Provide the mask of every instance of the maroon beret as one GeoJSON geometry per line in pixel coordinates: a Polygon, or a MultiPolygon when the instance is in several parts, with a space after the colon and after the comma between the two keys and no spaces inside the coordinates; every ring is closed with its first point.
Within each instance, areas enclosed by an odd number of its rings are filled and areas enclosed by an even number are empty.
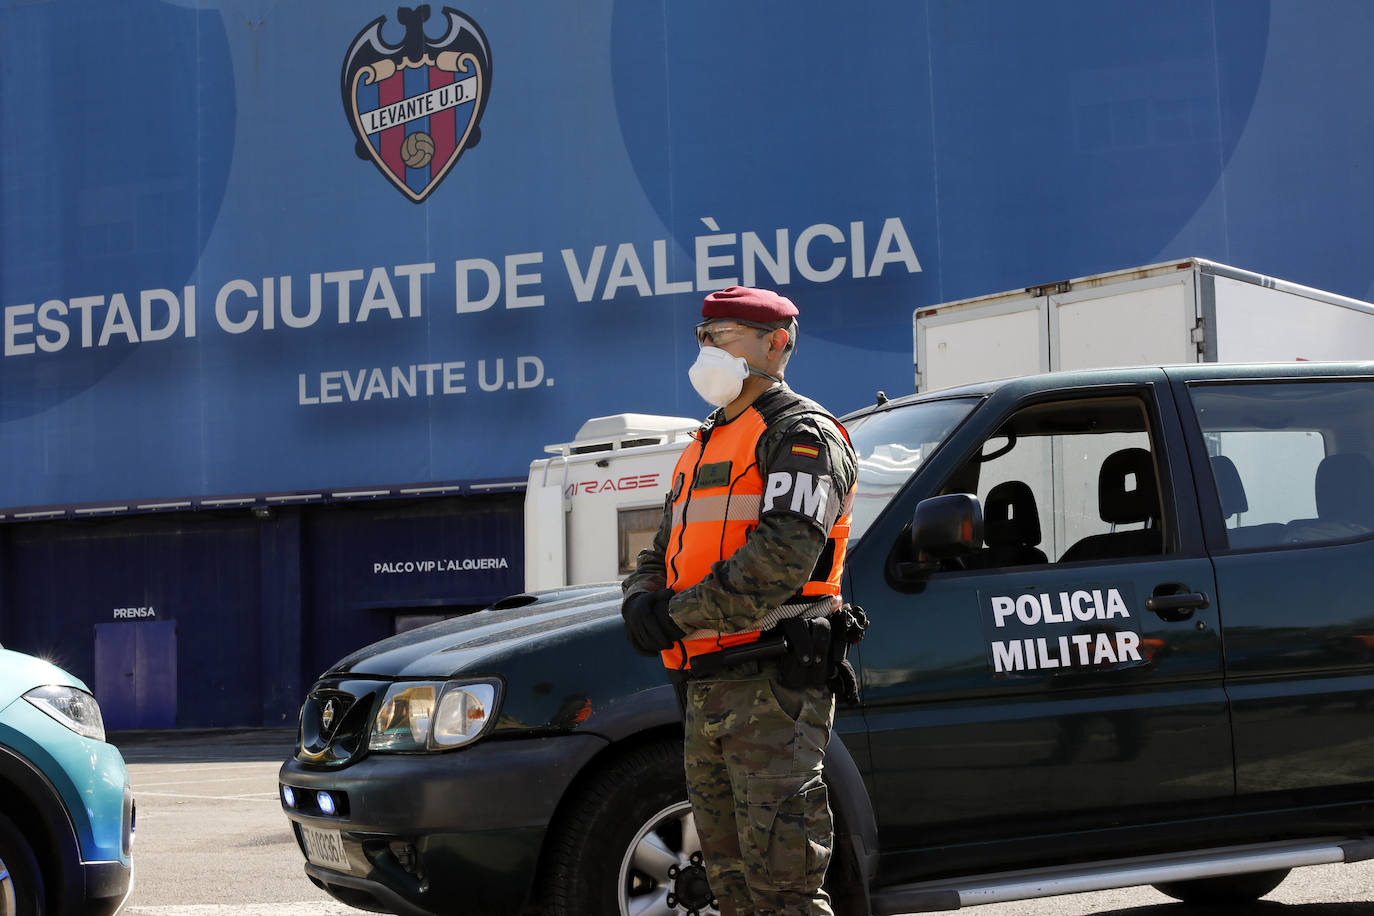
{"type": "Polygon", "coordinates": [[[703,302],[702,315],[705,319],[722,318],[733,318],[751,322],[768,323],[787,319],[798,315],[798,310],[790,300],[770,290],[735,286],[708,295],[703,302]]]}

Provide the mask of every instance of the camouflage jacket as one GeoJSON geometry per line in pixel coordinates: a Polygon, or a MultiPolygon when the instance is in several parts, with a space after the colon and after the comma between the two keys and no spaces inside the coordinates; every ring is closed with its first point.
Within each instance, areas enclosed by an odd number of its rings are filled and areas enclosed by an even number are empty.
{"type": "MultiPolygon", "coordinates": [[[[670,605],[671,617],[686,633],[704,629],[727,633],[752,630],[763,617],[792,595],[808,580],[825,545],[828,531],[811,518],[787,512],[765,512],[745,542],[732,556],[713,565],[712,572],[698,583],[674,595],[670,605]]],[[[846,494],[857,479],[856,454],[835,425],[825,417],[810,413],[785,418],[769,427],[758,441],[755,455],[762,478],[767,479],[770,468],[784,460],[793,445],[818,447],[822,464],[831,479],[831,493],[846,494]]],[[[636,569],[621,583],[625,599],[666,587],[665,559],[672,522],[671,498],[665,500],[665,512],[652,545],[639,552],[636,569]]],[[[703,424],[703,429],[726,423],[723,410],[718,410],[703,424]]],[[[775,388],[759,397],[767,397],[775,388]]]]}

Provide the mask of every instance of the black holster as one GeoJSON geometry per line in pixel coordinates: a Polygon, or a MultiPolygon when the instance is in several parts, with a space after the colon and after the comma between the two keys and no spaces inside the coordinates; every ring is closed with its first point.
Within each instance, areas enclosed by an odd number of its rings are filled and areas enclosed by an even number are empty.
{"type": "Polygon", "coordinates": [[[827,617],[804,619],[796,618],[783,621],[777,628],[785,638],[787,653],[780,658],[779,682],[792,689],[830,687],[843,702],[852,705],[859,702],[859,686],[857,676],[847,657],[849,647],[861,640],[868,625],[868,618],[861,608],[846,604],[827,617]]]}
{"type": "Polygon", "coordinates": [[[791,689],[812,689],[826,687],[830,676],[832,647],[834,641],[830,619],[826,617],[810,618],[792,618],[780,622],[776,628],[783,634],[788,650],[779,660],[779,683],[791,689]]]}

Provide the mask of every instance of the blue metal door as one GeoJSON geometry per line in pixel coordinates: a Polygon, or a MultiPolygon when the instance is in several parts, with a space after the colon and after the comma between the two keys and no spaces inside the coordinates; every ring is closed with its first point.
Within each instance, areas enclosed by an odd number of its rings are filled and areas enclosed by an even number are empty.
{"type": "Polygon", "coordinates": [[[106,727],[113,730],[135,728],[175,728],[177,715],[177,634],[175,621],[147,621],[135,623],[104,623],[95,625],[95,693],[100,703],[106,727]]]}

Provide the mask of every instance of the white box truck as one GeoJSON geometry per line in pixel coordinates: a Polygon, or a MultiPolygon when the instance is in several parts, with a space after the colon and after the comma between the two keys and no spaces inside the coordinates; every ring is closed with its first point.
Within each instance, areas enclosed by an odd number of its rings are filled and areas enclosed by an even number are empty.
{"type": "Polygon", "coordinates": [[[688,418],[622,414],[587,420],[571,442],[550,445],[544,450],[554,456],[531,462],[525,501],[525,582],[527,591],[616,580],[631,571],[639,550],[650,543],[659,526],[672,468],[700,421],[688,418]]]}
{"type": "Polygon", "coordinates": [[[1308,360],[1364,360],[1374,355],[1374,305],[1201,259],[1191,258],[918,308],[914,314],[914,363],[916,391],[922,392],[969,383],[1057,370],[1211,362],[1286,362],[1308,360]]]}
{"type": "MultiPolygon", "coordinates": [[[[919,308],[914,313],[915,390],[925,391],[1046,371],[1206,362],[1286,362],[1306,360],[1362,360],[1374,356],[1374,305],[1201,259],[1191,258],[919,308]]],[[[526,589],[533,590],[616,580],[631,571],[637,553],[656,533],[672,467],[698,420],[624,413],[587,421],[572,441],[545,447],[552,456],[531,463],[525,507],[526,589]]],[[[1047,544],[1076,537],[1074,495],[1059,493],[1065,509],[1046,533],[1047,544]]],[[[920,456],[914,453],[868,455],[870,470],[893,465],[895,482],[907,479],[899,466],[920,456]]],[[[1095,502],[1095,491],[1076,494],[1083,513],[1095,502]]],[[[1054,456],[1025,453],[1025,462],[1054,462],[1054,456]]],[[[1110,450],[1124,445],[1105,436],[1099,447],[1110,450]]],[[[1227,453],[1238,456],[1244,449],[1233,441],[1227,453]]],[[[1309,444],[1295,441],[1290,446],[1298,452],[1309,444]]]]}

